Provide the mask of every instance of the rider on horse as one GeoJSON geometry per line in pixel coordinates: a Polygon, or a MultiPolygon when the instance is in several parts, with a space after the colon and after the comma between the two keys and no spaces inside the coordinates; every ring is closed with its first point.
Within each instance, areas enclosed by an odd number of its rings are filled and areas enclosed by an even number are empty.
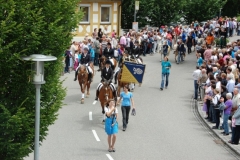
{"type": "Polygon", "coordinates": [[[88,49],[89,48],[85,47],[83,53],[82,53],[79,65],[76,69],[74,81],[75,81],[77,80],[78,70],[81,65],[85,65],[87,69],[88,73],[88,81],[92,81],[92,73],[93,75],[92,71],[88,66],[91,61],[90,60],[90,55],[88,53],[88,49]]]}
{"type": "MultiPolygon", "coordinates": [[[[114,56],[114,51],[111,47],[111,43],[107,43],[107,47],[104,49],[103,56],[104,56],[109,60],[113,58],[114,56]]],[[[114,71],[114,66],[112,62],[110,61],[109,61],[111,65],[112,70],[114,71]]]]}
{"type": "Polygon", "coordinates": [[[113,71],[111,67],[110,68],[111,62],[108,60],[107,60],[104,68],[101,73],[101,77],[102,79],[100,84],[98,85],[96,93],[96,99],[95,97],[96,102],[98,99],[99,91],[101,89],[99,89],[102,84],[102,81],[103,83],[105,79],[111,87],[113,92],[113,95],[116,101],[117,97],[116,90],[114,84],[112,83],[113,75],[113,71]]]}

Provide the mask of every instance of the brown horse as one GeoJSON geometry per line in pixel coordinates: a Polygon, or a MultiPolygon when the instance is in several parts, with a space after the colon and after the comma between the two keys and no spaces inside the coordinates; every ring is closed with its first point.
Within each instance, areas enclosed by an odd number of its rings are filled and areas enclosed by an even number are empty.
{"type": "MultiPolygon", "coordinates": [[[[78,70],[78,79],[82,94],[81,103],[82,105],[84,102],[85,91],[87,88],[87,93],[86,97],[88,97],[90,95],[89,90],[90,88],[91,80],[88,80],[88,76],[89,76],[86,66],[83,65],[82,64],[78,70]]],[[[92,68],[91,66],[91,63],[90,66],[91,67],[93,71],[94,74],[94,71],[93,66],[92,68]]]]}
{"type": "Polygon", "coordinates": [[[105,113],[104,108],[106,104],[109,99],[113,99],[114,98],[113,96],[113,92],[107,81],[102,82],[103,86],[102,86],[99,92],[99,96],[98,97],[101,104],[103,117],[103,123],[105,120],[105,113]]]}
{"type": "MultiPolygon", "coordinates": [[[[99,59],[100,61],[100,70],[102,70],[105,66],[107,59],[105,56],[103,56],[99,59]]],[[[117,65],[117,62],[115,58],[112,58],[113,62],[113,71],[114,71],[117,65]]]]}

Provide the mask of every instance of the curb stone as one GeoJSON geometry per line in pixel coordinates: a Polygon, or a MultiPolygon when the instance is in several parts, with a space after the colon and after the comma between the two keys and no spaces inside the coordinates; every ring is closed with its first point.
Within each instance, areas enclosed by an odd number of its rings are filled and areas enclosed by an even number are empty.
{"type": "MultiPolygon", "coordinates": [[[[227,142],[230,140],[231,136],[231,134],[230,134],[227,136],[222,136],[221,133],[223,130],[218,130],[220,129],[216,130],[212,129],[213,124],[209,122],[206,121],[204,117],[204,113],[205,114],[203,110],[202,112],[202,106],[203,105],[199,104],[203,102],[199,101],[197,102],[197,106],[194,106],[198,108],[197,109],[198,113],[202,120],[206,125],[212,132],[213,133],[226,145],[235,153],[240,157],[240,145],[233,145],[227,142]]],[[[222,119],[221,117],[220,119],[220,125],[221,125],[223,120],[222,119]]]]}

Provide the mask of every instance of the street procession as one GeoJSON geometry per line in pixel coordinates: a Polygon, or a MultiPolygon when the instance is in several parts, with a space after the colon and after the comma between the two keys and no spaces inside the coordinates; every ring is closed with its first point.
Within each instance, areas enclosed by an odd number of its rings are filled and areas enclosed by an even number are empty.
{"type": "Polygon", "coordinates": [[[149,160],[240,160],[240,4],[238,0],[227,0],[221,1],[211,0],[207,3],[202,0],[196,1],[178,0],[98,0],[32,1],[28,0],[21,2],[11,0],[2,3],[1,12],[1,21],[0,52],[1,58],[0,91],[0,160],[149,160]]]}

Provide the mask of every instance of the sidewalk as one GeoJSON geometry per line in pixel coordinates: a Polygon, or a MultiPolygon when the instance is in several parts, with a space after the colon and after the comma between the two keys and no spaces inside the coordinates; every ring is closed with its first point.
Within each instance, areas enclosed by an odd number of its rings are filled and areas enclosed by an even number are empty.
{"type": "MultiPolygon", "coordinates": [[[[198,111],[201,116],[201,117],[203,120],[208,126],[216,135],[218,138],[222,140],[222,142],[229,146],[234,152],[238,153],[239,157],[240,155],[240,144],[238,145],[234,145],[227,142],[231,139],[232,134],[231,133],[231,129],[230,131],[229,129],[230,133],[228,136],[222,136],[224,135],[220,132],[222,132],[225,130],[216,129],[212,129],[212,126],[216,125],[212,123],[207,121],[204,117],[206,117],[206,114],[204,110],[203,112],[203,103],[200,99],[200,101],[198,101],[198,111]]],[[[223,120],[220,116],[220,127],[222,124],[223,120]]],[[[231,125],[231,121],[229,121],[230,126],[231,125]]]]}
{"type": "MultiPolygon", "coordinates": [[[[217,129],[212,129],[212,126],[216,125],[214,124],[209,122],[203,117],[206,117],[206,113],[204,112],[202,108],[203,108],[203,101],[198,101],[198,111],[201,116],[201,117],[203,120],[208,126],[218,137],[218,138],[222,140],[222,142],[229,146],[233,151],[239,154],[240,157],[240,144],[238,145],[234,145],[227,142],[231,139],[232,134],[231,133],[227,136],[223,136],[223,135],[224,134],[220,133],[224,131],[219,129],[215,130],[217,129]]],[[[229,38],[230,42],[235,41],[240,38],[239,36],[235,36],[233,37],[229,38]]],[[[222,124],[223,120],[224,119],[220,118],[220,127],[222,124]]],[[[231,121],[229,121],[229,125],[231,125],[231,121]]]]}

